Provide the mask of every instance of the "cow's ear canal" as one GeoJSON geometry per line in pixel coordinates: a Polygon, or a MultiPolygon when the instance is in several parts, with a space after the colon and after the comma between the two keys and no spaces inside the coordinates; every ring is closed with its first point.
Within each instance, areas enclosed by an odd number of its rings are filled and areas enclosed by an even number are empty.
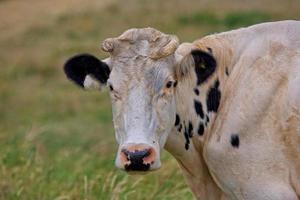
{"type": "Polygon", "coordinates": [[[193,50],[191,53],[192,56],[194,60],[195,66],[194,65],[197,78],[197,85],[199,85],[206,81],[214,72],[216,68],[217,64],[217,63],[213,55],[209,53],[205,52],[201,50],[193,50]]]}
{"type": "Polygon", "coordinates": [[[93,79],[93,81],[98,82],[99,86],[102,85],[106,84],[108,77],[109,79],[110,70],[109,66],[94,56],[89,54],[80,54],[74,56],[67,60],[67,61],[64,66],[64,71],[68,79],[72,81],[76,84],[82,87],[86,87],[86,83],[84,82],[88,79],[89,80],[93,79]]]}

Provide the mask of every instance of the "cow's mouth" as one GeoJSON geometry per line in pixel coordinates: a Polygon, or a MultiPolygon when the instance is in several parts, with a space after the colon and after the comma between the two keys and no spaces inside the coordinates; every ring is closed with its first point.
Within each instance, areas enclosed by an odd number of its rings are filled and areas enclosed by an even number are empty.
{"type": "Polygon", "coordinates": [[[122,145],[119,149],[118,154],[115,162],[117,167],[131,174],[137,172],[135,173],[141,174],[139,173],[147,172],[159,169],[161,164],[159,157],[159,151],[155,149],[156,148],[152,146],[144,143],[128,143],[124,145],[122,145]]]}
{"type": "Polygon", "coordinates": [[[125,166],[125,170],[128,171],[148,171],[150,168],[150,164],[136,163],[131,163],[128,165],[127,163],[125,166]]]}

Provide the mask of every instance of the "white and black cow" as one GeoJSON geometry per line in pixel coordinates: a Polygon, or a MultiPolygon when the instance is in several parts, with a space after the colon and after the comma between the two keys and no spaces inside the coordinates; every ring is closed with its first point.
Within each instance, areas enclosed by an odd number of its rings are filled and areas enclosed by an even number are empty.
{"type": "Polygon", "coordinates": [[[266,23],[223,33],[211,35],[191,43],[184,43],[180,45],[176,36],[164,34],[152,28],[138,29],[130,29],[117,38],[111,38],[104,41],[102,49],[111,54],[104,62],[90,55],[78,55],[69,59],[64,67],[67,77],[79,85],[86,88],[108,85],[113,107],[113,118],[116,136],[119,147],[116,159],[116,167],[127,170],[142,171],[158,169],[160,165],[160,152],[164,147],[177,159],[192,190],[198,199],[295,200],[300,199],[300,21],[280,21],[282,22],[266,23]]]}

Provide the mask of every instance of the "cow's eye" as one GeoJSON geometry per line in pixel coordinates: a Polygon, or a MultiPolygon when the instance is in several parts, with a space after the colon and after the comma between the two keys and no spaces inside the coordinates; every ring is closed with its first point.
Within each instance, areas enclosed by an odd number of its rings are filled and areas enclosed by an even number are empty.
{"type": "Polygon", "coordinates": [[[166,88],[171,88],[173,85],[174,89],[176,87],[178,82],[177,81],[177,80],[173,81],[168,81],[166,84],[166,88]]]}
{"type": "Polygon", "coordinates": [[[166,85],[166,88],[171,88],[173,84],[173,82],[172,81],[168,81],[166,85]]]}

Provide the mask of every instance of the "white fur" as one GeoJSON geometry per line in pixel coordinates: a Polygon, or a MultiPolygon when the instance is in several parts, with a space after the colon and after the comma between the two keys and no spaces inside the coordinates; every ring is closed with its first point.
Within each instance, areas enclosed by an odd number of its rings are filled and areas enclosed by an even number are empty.
{"type": "Polygon", "coordinates": [[[87,75],[85,78],[84,82],[83,85],[84,83],[84,88],[89,89],[101,89],[101,87],[99,81],[98,82],[95,78],[94,79],[92,75],[87,75]]]}
{"type": "MultiPolygon", "coordinates": [[[[300,26],[300,22],[294,21],[285,21],[273,23],[266,23],[232,31],[208,36],[189,44],[185,43],[167,58],[156,60],[151,59],[143,54],[137,54],[137,48],[151,48],[151,45],[144,45],[144,40],[140,45],[138,41],[124,42],[117,40],[120,49],[114,49],[110,62],[112,70],[109,81],[115,88],[111,93],[114,123],[119,149],[116,160],[116,165],[121,168],[119,157],[120,149],[125,145],[139,143],[147,144],[153,146],[158,153],[164,147],[177,159],[189,184],[197,199],[219,200],[232,199],[243,200],[280,200],[284,199],[295,200],[300,197],[300,145],[300,128],[299,85],[300,26]],[[193,135],[188,151],[184,147],[185,139],[182,133],[177,133],[174,127],[175,113],[180,113],[181,120],[189,121],[193,124],[195,132],[201,119],[196,115],[193,103],[194,98],[201,102],[206,111],[206,94],[217,78],[219,79],[222,97],[218,113],[209,113],[210,122],[205,129],[204,136],[193,135]],[[192,90],[196,87],[196,76],[189,56],[190,50],[196,48],[207,52],[207,46],[213,49],[213,55],[217,61],[218,66],[214,74],[204,83],[199,87],[200,95],[196,97],[192,90]],[[176,90],[166,91],[163,86],[168,79],[174,79],[174,71],[187,71],[181,78],[176,90]],[[240,148],[233,148],[230,143],[230,137],[232,133],[238,133],[240,137],[240,148]],[[225,68],[230,72],[229,76],[225,75],[225,68]]],[[[158,156],[152,169],[157,169],[161,163],[158,156]]],[[[145,49],[140,52],[151,52],[152,49],[145,49]]],[[[142,30],[138,33],[144,34],[142,30]]]]}

